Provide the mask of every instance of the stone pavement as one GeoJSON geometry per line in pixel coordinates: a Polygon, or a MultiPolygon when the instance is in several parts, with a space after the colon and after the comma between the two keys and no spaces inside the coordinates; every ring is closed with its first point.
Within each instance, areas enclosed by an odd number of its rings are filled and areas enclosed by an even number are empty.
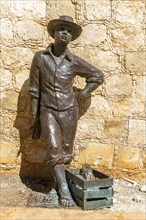
{"type": "Polygon", "coordinates": [[[145,220],[146,218],[146,213],[138,212],[115,212],[108,210],[103,210],[85,211],[78,209],[79,210],[71,209],[57,209],[37,208],[27,208],[7,207],[1,207],[1,211],[0,220],[145,220]]]}

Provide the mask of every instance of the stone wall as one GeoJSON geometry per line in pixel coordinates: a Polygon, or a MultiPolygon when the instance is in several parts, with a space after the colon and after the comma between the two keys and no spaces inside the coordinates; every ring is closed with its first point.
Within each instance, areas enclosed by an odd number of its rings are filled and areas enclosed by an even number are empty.
{"type": "MultiPolygon", "coordinates": [[[[45,163],[47,159],[47,153],[46,146],[40,141],[32,141],[30,132],[29,132],[31,117],[29,106],[29,100],[27,92],[29,72],[32,59],[36,51],[46,48],[52,40],[47,33],[46,26],[50,19],[58,18],[60,15],[65,14],[71,15],[78,24],[82,25],[83,29],[82,36],[70,44],[70,50],[75,54],[80,56],[103,71],[104,74],[109,74],[103,85],[98,88],[92,95],[92,101],[89,111],[79,121],[75,144],[75,158],[72,164],[73,167],[79,167],[83,163],[87,162],[93,167],[116,177],[128,176],[130,178],[140,178],[144,177],[144,169],[146,168],[145,155],[145,140],[144,136],[145,128],[144,99],[145,93],[144,56],[144,0],[57,0],[1,0],[1,40],[2,60],[1,64],[2,68],[1,81],[1,166],[3,172],[13,171],[31,175],[35,177],[50,175],[47,167],[45,163]]],[[[75,86],[84,87],[84,81],[78,77],[75,82],[75,86]]]]}

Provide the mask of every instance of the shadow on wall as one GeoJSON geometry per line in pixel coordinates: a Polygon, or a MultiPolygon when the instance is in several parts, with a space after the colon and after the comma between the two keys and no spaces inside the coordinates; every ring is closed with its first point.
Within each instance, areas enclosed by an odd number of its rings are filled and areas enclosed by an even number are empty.
{"type": "Polygon", "coordinates": [[[19,154],[21,154],[20,178],[24,181],[26,177],[36,179],[44,179],[52,181],[53,180],[53,176],[51,170],[48,166],[46,162],[47,162],[48,154],[46,145],[45,145],[41,139],[36,141],[37,140],[32,140],[32,134],[30,130],[32,123],[32,115],[30,109],[30,104],[28,92],[29,79],[27,79],[24,83],[22,87],[18,98],[17,109],[17,114],[14,126],[16,128],[19,130],[20,141],[20,145],[19,154]]]}

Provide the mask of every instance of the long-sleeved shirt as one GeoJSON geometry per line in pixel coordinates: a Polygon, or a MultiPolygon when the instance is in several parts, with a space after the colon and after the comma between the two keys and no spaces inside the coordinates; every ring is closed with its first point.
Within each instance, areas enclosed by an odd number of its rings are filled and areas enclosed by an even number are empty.
{"type": "Polygon", "coordinates": [[[100,85],[103,81],[103,76],[100,70],[97,69],[88,63],[84,60],[74,55],[67,49],[64,57],[58,65],[55,61],[53,54],[51,52],[51,44],[46,50],[37,52],[34,57],[32,63],[30,73],[30,79],[29,94],[33,97],[40,100],[40,105],[49,108],[53,108],[57,110],[64,110],[70,107],[78,105],[73,90],[73,86],[74,78],[78,75],[86,78],[86,83],[97,83],[100,85]]]}

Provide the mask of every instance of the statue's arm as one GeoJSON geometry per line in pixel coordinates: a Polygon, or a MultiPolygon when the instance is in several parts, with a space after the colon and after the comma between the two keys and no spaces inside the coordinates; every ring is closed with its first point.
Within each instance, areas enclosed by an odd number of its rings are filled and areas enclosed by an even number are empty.
{"type": "Polygon", "coordinates": [[[30,107],[33,117],[34,121],[35,120],[37,112],[39,100],[39,92],[40,84],[39,86],[40,80],[40,73],[39,73],[40,71],[39,67],[40,59],[38,54],[36,53],[33,59],[31,66],[29,78],[29,89],[28,93],[29,91],[30,101],[30,107]]]}
{"type": "Polygon", "coordinates": [[[84,88],[79,92],[78,96],[81,96],[78,98],[84,98],[90,96],[92,92],[98,88],[103,82],[104,77],[101,71],[93,66],[82,59],[80,58],[76,58],[77,60],[77,65],[78,73],[77,75],[81,76],[86,78],[86,84],[84,88]]]}

